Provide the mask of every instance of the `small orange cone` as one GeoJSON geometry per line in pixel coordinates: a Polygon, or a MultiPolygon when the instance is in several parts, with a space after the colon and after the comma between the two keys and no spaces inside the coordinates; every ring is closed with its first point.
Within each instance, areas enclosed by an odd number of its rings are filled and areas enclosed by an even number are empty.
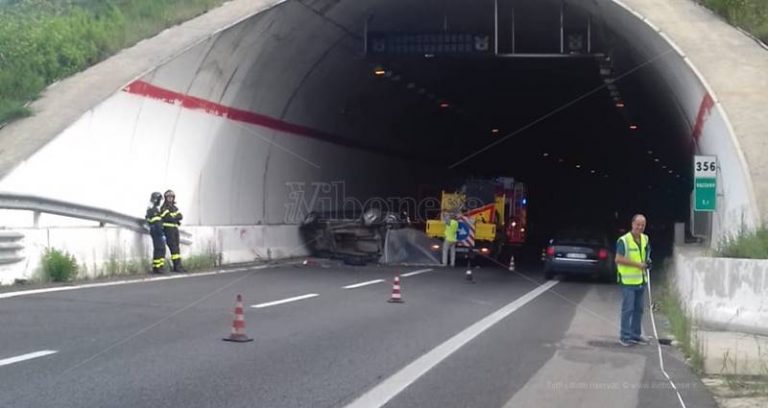
{"type": "Polygon", "coordinates": [[[514,255],[511,255],[510,258],[508,269],[510,271],[515,271],[515,260],[514,255]]]}
{"type": "Polygon", "coordinates": [[[249,342],[254,340],[248,337],[245,333],[245,326],[243,305],[242,301],[242,297],[239,293],[236,299],[235,314],[235,318],[233,322],[232,330],[230,336],[226,338],[221,339],[225,341],[236,342],[249,342]]]}
{"type": "Polygon", "coordinates": [[[399,275],[400,274],[396,275],[394,279],[392,293],[391,298],[387,301],[390,303],[404,303],[401,296],[400,287],[400,279],[399,275]]]}

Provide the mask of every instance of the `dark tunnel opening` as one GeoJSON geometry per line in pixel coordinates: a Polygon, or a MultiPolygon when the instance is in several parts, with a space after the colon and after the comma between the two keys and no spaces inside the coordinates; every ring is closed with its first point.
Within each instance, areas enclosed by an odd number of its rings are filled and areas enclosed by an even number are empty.
{"type": "Polygon", "coordinates": [[[460,53],[424,48],[431,38],[418,38],[420,33],[444,33],[449,40],[451,32],[488,32],[493,26],[493,1],[479,8],[458,18],[457,8],[432,8],[434,26],[419,25],[412,20],[417,13],[412,7],[409,20],[388,19],[377,16],[369,29],[380,42],[388,36],[400,36],[401,44],[381,52],[368,52],[366,58],[379,82],[393,97],[391,101],[381,101],[381,107],[398,102],[399,119],[389,123],[390,142],[414,157],[426,159],[468,178],[513,177],[527,183],[529,191],[529,243],[540,246],[554,231],[568,225],[593,225],[617,235],[635,213],[647,213],[650,233],[658,235],[665,246],[671,246],[673,222],[685,222],[689,216],[692,147],[690,137],[680,125],[673,99],[651,70],[654,61],[640,59],[627,42],[577,9],[563,26],[563,39],[572,31],[584,35],[584,23],[589,20],[590,47],[559,53],[559,2],[512,7],[514,2],[501,2],[499,25],[509,28],[516,14],[515,45],[511,35],[499,37],[499,52],[473,53],[460,53]],[[418,43],[408,48],[409,37],[418,43]]]}

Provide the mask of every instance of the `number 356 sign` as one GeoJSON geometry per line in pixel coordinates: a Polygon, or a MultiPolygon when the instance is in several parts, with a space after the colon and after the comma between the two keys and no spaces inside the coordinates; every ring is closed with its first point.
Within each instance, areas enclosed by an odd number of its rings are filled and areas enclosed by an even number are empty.
{"type": "Polygon", "coordinates": [[[694,211],[715,211],[716,207],[716,200],[717,160],[716,156],[700,156],[696,155],[694,161],[694,211]]]}

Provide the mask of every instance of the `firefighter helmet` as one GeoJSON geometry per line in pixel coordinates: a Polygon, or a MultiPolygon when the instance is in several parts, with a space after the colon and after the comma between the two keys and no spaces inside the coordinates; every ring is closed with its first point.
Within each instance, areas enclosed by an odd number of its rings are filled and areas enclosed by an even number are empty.
{"type": "Polygon", "coordinates": [[[151,198],[150,200],[153,205],[159,205],[163,197],[160,192],[154,192],[151,194],[151,198]]]}

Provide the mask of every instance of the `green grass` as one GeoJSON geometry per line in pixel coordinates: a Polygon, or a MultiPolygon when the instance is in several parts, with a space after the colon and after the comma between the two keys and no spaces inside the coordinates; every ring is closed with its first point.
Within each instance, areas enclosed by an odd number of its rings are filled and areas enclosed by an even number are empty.
{"type": "Polygon", "coordinates": [[[41,261],[44,278],[48,281],[59,282],[64,282],[76,279],[79,267],[74,256],[64,251],[53,248],[47,248],[43,253],[41,261]]]}
{"type": "Polygon", "coordinates": [[[21,117],[28,116],[31,112],[24,106],[30,101],[36,99],[45,87],[56,81],[80,71],[141,40],[155,35],[166,28],[187,20],[225,2],[225,0],[9,0],[0,3],[0,124],[21,117]]]}
{"type": "Polygon", "coordinates": [[[670,283],[666,283],[657,295],[657,301],[661,306],[662,313],[667,317],[673,335],[678,342],[681,350],[690,361],[690,364],[695,372],[700,373],[703,371],[703,352],[694,332],[692,322],[683,309],[678,295],[670,283]]]}
{"type": "Polygon", "coordinates": [[[188,271],[195,271],[202,270],[211,269],[215,267],[219,264],[217,255],[212,253],[206,253],[208,254],[191,255],[183,259],[183,267],[188,271]]]}
{"type": "Polygon", "coordinates": [[[708,7],[724,17],[728,22],[749,32],[764,42],[768,43],[768,1],[764,0],[699,0],[708,7]]]}
{"type": "Polygon", "coordinates": [[[723,239],[719,244],[714,254],[719,257],[738,258],[763,259],[768,259],[768,229],[761,228],[755,231],[748,231],[742,232],[734,236],[723,239]]]}

